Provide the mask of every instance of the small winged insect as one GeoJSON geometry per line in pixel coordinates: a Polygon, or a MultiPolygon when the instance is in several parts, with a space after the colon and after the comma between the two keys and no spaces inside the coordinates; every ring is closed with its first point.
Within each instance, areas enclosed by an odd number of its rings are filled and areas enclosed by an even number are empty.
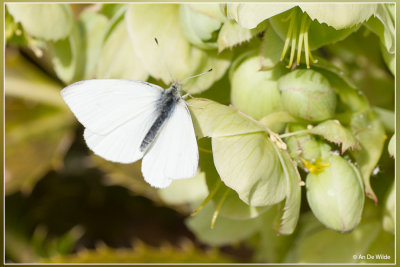
{"type": "MultiPolygon", "coordinates": [[[[132,163],[142,158],[142,172],[145,179],[150,185],[160,188],[166,187],[175,179],[189,178],[196,175],[199,157],[197,143],[191,116],[184,99],[181,95],[182,83],[174,82],[171,87],[165,90],[158,86],[147,82],[121,79],[94,79],[77,82],[66,87],[60,92],[63,98],[81,124],[85,127],[84,138],[89,148],[96,154],[110,161],[127,164],[132,163]]],[[[187,78],[183,81],[201,75],[201,74],[187,78]]]]}

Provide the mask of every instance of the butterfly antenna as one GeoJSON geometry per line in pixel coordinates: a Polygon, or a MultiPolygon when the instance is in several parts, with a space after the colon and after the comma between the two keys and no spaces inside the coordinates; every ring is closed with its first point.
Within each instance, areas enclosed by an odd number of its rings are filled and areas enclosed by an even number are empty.
{"type": "Polygon", "coordinates": [[[155,42],[158,47],[158,50],[162,61],[164,66],[167,70],[172,82],[175,82],[176,81],[172,75],[169,68],[167,64],[163,53],[161,52],[158,40],[157,38],[154,38],[155,42]]]}
{"type": "Polygon", "coordinates": [[[210,69],[205,72],[192,76],[188,77],[181,81],[181,83],[182,83],[187,80],[197,77],[210,72],[214,70],[212,68],[210,69]]]}

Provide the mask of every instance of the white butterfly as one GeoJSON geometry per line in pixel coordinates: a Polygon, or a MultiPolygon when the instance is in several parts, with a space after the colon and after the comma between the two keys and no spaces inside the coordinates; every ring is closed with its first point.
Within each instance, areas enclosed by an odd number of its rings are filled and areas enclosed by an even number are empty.
{"type": "Polygon", "coordinates": [[[142,158],[142,172],[145,179],[150,185],[160,188],[166,187],[175,179],[189,178],[196,175],[199,157],[197,143],[191,116],[185,102],[180,95],[181,83],[175,83],[169,88],[165,90],[156,85],[141,81],[117,79],[95,79],[77,82],[63,89],[61,93],[64,100],[80,122],[85,127],[84,138],[89,148],[96,154],[110,161],[122,163],[132,163],[142,158]]]}

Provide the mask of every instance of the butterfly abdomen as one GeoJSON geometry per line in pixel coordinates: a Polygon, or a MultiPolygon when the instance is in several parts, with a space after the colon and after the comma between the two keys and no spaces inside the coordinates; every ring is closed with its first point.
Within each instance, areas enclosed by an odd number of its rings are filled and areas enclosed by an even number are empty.
{"type": "Polygon", "coordinates": [[[177,102],[179,101],[180,97],[176,87],[172,85],[172,87],[163,92],[161,97],[157,104],[157,110],[159,113],[156,119],[145,136],[141,144],[140,149],[143,153],[155,138],[158,133],[165,122],[172,114],[175,108],[177,102]]]}

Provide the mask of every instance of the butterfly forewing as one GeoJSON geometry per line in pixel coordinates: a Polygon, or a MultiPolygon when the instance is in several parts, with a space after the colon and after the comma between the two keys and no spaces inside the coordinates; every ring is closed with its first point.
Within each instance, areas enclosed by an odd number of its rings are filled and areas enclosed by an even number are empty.
{"type": "Polygon", "coordinates": [[[163,90],[161,87],[144,82],[131,80],[111,79],[96,79],[94,80],[88,80],[75,83],[63,89],[61,93],[63,98],[77,118],[81,123],[93,133],[100,135],[105,135],[134,118],[141,115],[146,111],[150,109],[156,110],[156,103],[160,97],[163,90]]]}

